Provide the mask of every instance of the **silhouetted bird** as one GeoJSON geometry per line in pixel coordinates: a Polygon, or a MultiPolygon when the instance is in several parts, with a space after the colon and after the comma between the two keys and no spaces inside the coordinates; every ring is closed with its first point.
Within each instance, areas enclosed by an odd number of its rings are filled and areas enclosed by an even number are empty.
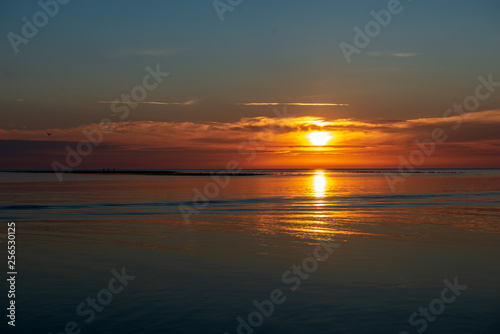
{"type": "Polygon", "coordinates": [[[47,132],[47,134],[49,137],[52,133],[47,132]]]}

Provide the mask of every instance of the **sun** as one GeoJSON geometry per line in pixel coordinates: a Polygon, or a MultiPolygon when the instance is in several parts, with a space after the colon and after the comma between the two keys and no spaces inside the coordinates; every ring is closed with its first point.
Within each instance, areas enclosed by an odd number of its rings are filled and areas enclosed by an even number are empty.
{"type": "Polygon", "coordinates": [[[322,146],[327,144],[332,138],[332,137],[329,132],[314,131],[314,132],[309,133],[307,136],[311,143],[312,144],[318,146],[322,146]]]}

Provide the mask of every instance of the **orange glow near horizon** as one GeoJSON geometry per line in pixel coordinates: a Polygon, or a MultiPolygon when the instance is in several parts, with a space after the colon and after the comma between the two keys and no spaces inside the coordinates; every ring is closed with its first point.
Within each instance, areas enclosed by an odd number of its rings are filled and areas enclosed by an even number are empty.
{"type": "MultiPolygon", "coordinates": [[[[76,169],[100,169],[109,167],[121,169],[225,169],[232,160],[237,161],[240,167],[245,169],[303,169],[368,168],[397,169],[404,165],[401,159],[412,161],[423,154],[424,159],[414,168],[498,168],[500,164],[500,142],[497,125],[500,125],[500,109],[469,113],[462,119],[457,116],[445,118],[426,118],[403,120],[366,120],[340,119],[332,120],[310,116],[275,118],[260,116],[244,118],[233,122],[197,122],[131,121],[113,123],[113,131],[101,133],[103,144],[87,156],[81,156],[83,162],[76,169]],[[440,142],[439,146],[416,144],[416,137],[421,141],[440,142]],[[434,129],[443,129],[439,138],[433,137],[434,129]],[[454,131],[452,126],[461,124],[461,132],[454,131]]],[[[0,162],[3,169],[47,169],[55,161],[65,164],[69,152],[62,143],[76,143],[81,140],[84,133],[98,133],[101,125],[95,123],[73,127],[41,129],[0,129],[0,144],[7,148],[0,162]]],[[[328,183],[331,187],[331,179],[326,172],[328,183]]],[[[71,144],[70,148],[75,151],[78,146],[71,144]]]]}

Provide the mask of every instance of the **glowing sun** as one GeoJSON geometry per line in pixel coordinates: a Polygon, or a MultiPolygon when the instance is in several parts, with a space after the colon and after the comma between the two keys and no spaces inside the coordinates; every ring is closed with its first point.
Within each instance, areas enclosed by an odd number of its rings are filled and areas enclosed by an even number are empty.
{"type": "Polygon", "coordinates": [[[320,146],[326,145],[332,138],[332,136],[327,132],[314,131],[314,132],[309,133],[307,137],[313,145],[320,146]]]}

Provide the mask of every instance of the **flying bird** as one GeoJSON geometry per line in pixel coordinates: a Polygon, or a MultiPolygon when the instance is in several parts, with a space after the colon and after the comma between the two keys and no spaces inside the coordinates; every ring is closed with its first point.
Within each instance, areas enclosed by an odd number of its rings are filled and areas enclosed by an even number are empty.
{"type": "Polygon", "coordinates": [[[47,132],[47,134],[49,137],[52,133],[47,132]]]}

